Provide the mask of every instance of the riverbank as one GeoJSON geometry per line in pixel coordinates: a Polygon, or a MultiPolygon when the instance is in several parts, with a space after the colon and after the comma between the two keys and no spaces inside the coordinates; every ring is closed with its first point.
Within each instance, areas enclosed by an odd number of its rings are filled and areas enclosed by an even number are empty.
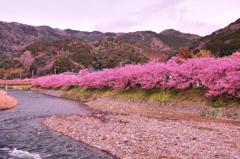
{"type": "Polygon", "coordinates": [[[83,142],[103,150],[107,151],[116,156],[122,159],[133,159],[142,158],[146,159],[159,158],[175,159],[184,158],[199,158],[210,159],[214,158],[229,159],[238,159],[240,155],[240,143],[238,142],[240,139],[240,123],[231,121],[217,120],[196,117],[194,118],[190,118],[184,114],[176,116],[173,114],[165,114],[165,112],[157,117],[149,117],[135,113],[114,113],[109,111],[85,116],[74,115],[66,116],[55,116],[47,118],[43,121],[45,125],[51,129],[73,138],[78,141],[83,142]]]}
{"type": "Polygon", "coordinates": [[[16,107],[17,101],[13,98],[7,95],[5,92],[1,91],[0,92],[0,111],[3,110],[11,109],[15,107],[16,107]]]}
{"type": "Polygon", "coordinates": [[[31,84],[8,84],[6,87],[6,84],[0,84],[0,89],[5,89],[20,90],[29,90],[33,87],[32,86],[31,84]]]}
{"type": "MultiPolygon", "coordinates": [[[[69,98],[77,100],[84,100],[84,103],[98,112],[90,115],[59,115],[46,118],[42,121],[48,128],[61,133],[74,139],[105,151],[124,159],[133,158],[204,158],[212,158],[237,159],[240,155],[240,145],[238,142],[240,139],[240,122],[236,121],[216,118],[198,114],[205,108],[200,105],[171,105],[167,103],[145,102],[139,100],[127,98],[131,94],[124,94],[124,96],[113,96],[113,92],[98,90],[85,90],[67,89],[46,90],[39,88],[34,88],[35,91],[57,97],[69,98]]],[[[239,114],[232,107],[232,112],[239,114]]],[[[64,108],[67,109],[67,104],[64,108]]]]}
{"type": "Polygon", "coordinates": [[[44,92],[49,94],[77,100],[83,100],[87,106],[94,109],[98,112],[87,116],[76,115],[58,116],[53,116],[45,119],[43,123],[49,128],[72,138],[78,141],[83,142],[108,152],[122,159],[130,159],[144,158],[148,159],[155,158],[167,158],[171,159],[178,158],[203,158],[210,159],[214,158],[229,159],[238,159],[240,155],[240,145],[238,141],[240,140],[240,122],[238,121],[239,109],[231,107],[227,109],[225,108],[216,108],[205,105],[177,105],[165,103],[148,102],[144,102],[140,100],[136,100],[123,97],[115,96],[110,92],[98,90],[97,91],[87,90],[83,90],[79,91],[70,89],[71,90],[49,90],[44,92]],[[212,115],[210,111],[208,116],[205,112],[211,109],[214,111],[218,110],[219,116],[212,115]],[[236,120],[229,120],[223,119],[224,116],[230,117],[236,120]]]}
{"type": "Polygon", "coordinates": [[[238,120],[240,121],[240,102],[234,99],[232,100],[227,100],[223,101],[220,99],[213,101],[203,96],[204,93],[200,90],[173,91],[169,90],[168,91],[156,90],[145,91],[141,90],[118,91],[114,90],[94,89],[87,89],[77,88],[72,88],[50,89],[34,88],[31,89],[39,93],[47,94],[52,96],[70,99],[84,102],[85,104],[94,109],[106,110],[110,110],[116,112],[122,112],[122,110],[134,112],[138,112],[151,117],[152,115],[162,111],[169,112],[191,114],[189,115],[197,116],[238,120]]]}

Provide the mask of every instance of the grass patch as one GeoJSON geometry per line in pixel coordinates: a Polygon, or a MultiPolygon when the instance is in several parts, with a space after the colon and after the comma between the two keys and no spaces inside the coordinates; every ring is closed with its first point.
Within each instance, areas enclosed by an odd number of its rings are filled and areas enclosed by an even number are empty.
{"type": "Polygon", "coordinates": [[[212,101],[212,106],[216,108],[220,108],[225,106],[226,103],[221,99],[216,99],[218,100],[212,101]]]}
{"type": "Polygon", "coordinates": [[[62,89],[64,92],[64,96],[71,99],[78,100],[85,100],[91,98],[96,98],[98,96],[106,94],[108,90],[106,89],[93,89],[85,88],[73,87],[71,88],[67,87],[62,89]]]}
{"type": "Polygon", "coordinates": [[[210,105],[216,108],[225,107],[240,106],[240,100],[238,99],[218,98],[214,99],[205,97],[204,94],[205,94],[205,90],[201,89],[188,89],[184,90],[168,89],[165,90],[161,89],[153,89],[149,90],[139,89],[133,89],[121,91],[120,90],[110,89],[105,88],[105,89],[82,88],[78,87],[67,87],[63,88],[55,89],[56,90],[60,90],[64,92],[64,96],[71,99],[78,100],[83,100],[94,99],[98,97],[103,96],[118,98],[136,101],[152,102],[161,104],[165,104],[169,103],[179,105],[210,105]]]}
{"type": "Polygon", "coordinates": [[[118,93],[115,95],[129,99],[138,100],[143,100],[151,102],[155,102],[163,104],[170,103],[192,104],[195,103],[206,103],[207,101],[206,96],[205,98],[203,94],[204,94],[202,90],[197,90],[191,89],[185,90],[167,89],[166,90],[158,89],[145,90],[139,89],[132,89],[134,90],[121,91],[118,95],[118,93]]]}
{"type": "Polygon", "coordinates": [[[155,89],[148,90],[140,89],[133,89],[121,91],[120,90],[108,89],[98,89],[82,88],[76,87],[68,88],[70,87],[66,88],[63,88],[64,93],[66,97],[77,100],[85,100],[89,98],[95,98],[99,96],[107,96],[120,98],[132,100],[142,101],[155,102],[163,104],[168,103],[182,103],[180,104],[206,103],[207,101],[206,97],[204,97],[204,92],[201,90],[195,90],[191,89],[187,90],[181,90],[167,89],[169,90],[155,89]]]}
{"type": "Polygon", "coordinates": [[[231,98],[227,97],[229,98],[225,97],[227,98],[219,98],[211,99],[210,101],[211,105],[215,108],[228,107],[235,107],[240,106],[240,99],[236,98],[231,98]]]}

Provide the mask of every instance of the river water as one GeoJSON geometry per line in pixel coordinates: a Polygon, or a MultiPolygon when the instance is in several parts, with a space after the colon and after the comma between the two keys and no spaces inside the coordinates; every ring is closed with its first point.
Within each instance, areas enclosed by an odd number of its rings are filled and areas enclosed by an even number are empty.
{"type": "Polygon", "coordinates": [[[78,102],[64,99],[57,98],[41,94],[39,94],[29,91],[10,91],[7,93],[17,99],[18,103],[17,108],[9,110],[0,112],[0,159],[84,159],[97,159],[114,158],[114,157],[102,151],[89,146],[83,143],[78,142],[73,140],[72,139],[61,134],[50,130],[45,127],[41,122],[43,118],[51,115],[74,114],[81,114],[83,115],[92,112],[78,102]]]}

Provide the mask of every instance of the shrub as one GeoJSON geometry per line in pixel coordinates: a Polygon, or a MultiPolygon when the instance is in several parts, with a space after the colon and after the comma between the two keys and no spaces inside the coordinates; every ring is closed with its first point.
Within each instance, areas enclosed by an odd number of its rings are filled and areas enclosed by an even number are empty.
{"type": "Polygon", "coordinates": [[[193,56],[193,54],[188,50],[184,48],[179,48],[177,55],[178,56],[182,58],[192,58],[193,56]]]}
{"type": "Polygon", "coordinates": [[[216,108],[224,107],[225,103],[222,99],[218,99],[212,102],[212,106],[216,108]]]}
{"type": "Polygon", "coordinates": [[[213,53],[209,50],[201,50],[194,56],[199,58],[208,57],[212,57],[213,55],[213,53]]]}
{"type": "Polygon", "coordinates": [[[11,108],[15,107],[17,103],[16,100],[11,97],[7,95],[3,92],[0,92],[0,110],[10,109],[11,108]]]}

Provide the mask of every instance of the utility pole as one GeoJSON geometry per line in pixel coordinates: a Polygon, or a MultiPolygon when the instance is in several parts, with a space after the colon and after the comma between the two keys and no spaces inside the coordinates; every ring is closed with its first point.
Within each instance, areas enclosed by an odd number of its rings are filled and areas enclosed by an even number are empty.
{"type": "Polygon", "coordinates": [[[8,89],[8,85],[6,83],[5,87],[5,91],[9,90],[8,89]]]}

